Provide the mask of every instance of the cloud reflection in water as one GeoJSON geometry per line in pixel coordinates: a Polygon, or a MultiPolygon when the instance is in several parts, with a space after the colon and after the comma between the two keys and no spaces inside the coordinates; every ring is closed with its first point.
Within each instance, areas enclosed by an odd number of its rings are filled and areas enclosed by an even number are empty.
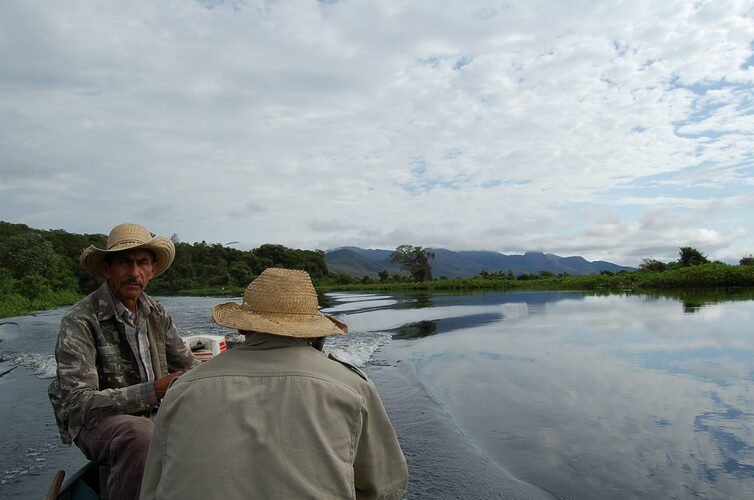
{"type": "Polygon", "coordinates": [[[544,293],[498,295],[498,299],[473,297],[433,298],[434,306],[420,309],[376,310],[350,316],[348,323],[358,328],[396,330],[395,339],[409,339],[406,348],[419,376],[432,395],[488,456],[513,470],[571,498],[744,498],[754,496],[753,403],[754,342],[747,327],[754,321],[754,301],[711,303],[689,315],[679,300],[636,296],[589,296],[544,293]]]}

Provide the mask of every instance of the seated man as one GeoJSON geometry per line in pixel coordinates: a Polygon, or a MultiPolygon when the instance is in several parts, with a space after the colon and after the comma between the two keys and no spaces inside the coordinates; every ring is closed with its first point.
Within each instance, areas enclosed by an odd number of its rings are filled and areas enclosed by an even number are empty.
{"type": "Polygon", "coordinates": [[[247,338],[242,345],[215,358],[185,375],[174,385],[157,414],[142,487],[142,499],[226,499],[363,498],[399,499],[406,493],[408,469],[395,434],[373,383],[360,370],[328,357],[312,346],[325,336],[347,333],[347,326],[318,312],[317,296],[307,272],[269,268],[247,287],[242,304],[226,303],[214,307],[213,318],[220,325],[236,329],[247,338]]]}
{"type": "Polygon", "coordinates": [[[162,305],[144,293],[149,281],[167,270],[175,257],[175,247],[169,238],[151,235],[144,227],[134,224],[121,224],[111,230],[105,250],[91,246],[83,251],[80,260],[85,269],[96,276],[103,275],[106,281],[94,292],[74,305],[62,320],[56,347],[57,377],[50,385],[49,394],[63,442],[76,444],[88,458],[110,466],[110,473],[106,487],[109,500],[138,498],[145,460],[153,427],[152,417],[171,382],[182,373],[199,363],[178,335],[170,316],[162,305]]]}

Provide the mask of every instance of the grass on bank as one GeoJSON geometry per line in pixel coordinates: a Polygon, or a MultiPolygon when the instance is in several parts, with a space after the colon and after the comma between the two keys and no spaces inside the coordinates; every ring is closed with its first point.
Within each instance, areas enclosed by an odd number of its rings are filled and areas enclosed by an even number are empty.
{"type": "Polygon", "coordinates": [[[501,290],[608,290],[621,291],[658,290],[692,288],[709,288],[750,287],[754,286],[754,266],[733,266],[722,264],[711,263],[657,272],[649,271],[640,271],[577,276],[548,276],[522,279],[501,277],[497,276],[449,279],[439,279],[423,282],[387,280],[383,282],[371,281],[347,284],[326,283],[318,285],[317,289],[323,292],[357,290],[363,291],[416,290],[473,290],[478,289],[501,290]]]}

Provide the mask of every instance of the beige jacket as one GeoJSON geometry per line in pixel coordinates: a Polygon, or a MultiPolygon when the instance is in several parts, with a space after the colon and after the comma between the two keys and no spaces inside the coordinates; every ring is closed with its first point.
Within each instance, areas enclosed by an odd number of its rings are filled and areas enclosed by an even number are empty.
{"type": "Polygon", "coordinates": [[[408,475],[407,466],[395,434],[374,385],[359,371],[327,358],[324,354],[307,345],[306,340],[255,333],[242,345],[183,375],[167,394],[157,415],[142,486],[142,499],[206,499],[401,498],[406,492],[408,475]]]}

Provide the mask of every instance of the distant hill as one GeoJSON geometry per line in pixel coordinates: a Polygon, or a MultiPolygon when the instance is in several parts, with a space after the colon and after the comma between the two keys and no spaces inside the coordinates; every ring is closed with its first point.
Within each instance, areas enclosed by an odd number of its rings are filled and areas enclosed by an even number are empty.
{"type": "MultiPolygon", "coordinates": [[[[601,261],[590,262],[579,256],[564,257],[540,252],[527,252],[522,255],[507,255],[491,251],[452,251],[445,249],[431,249],[435,254],[435,259],[431,261],[434,277],[446,276],[450,278],[476,276],[483,271],[491,273],[500,271],[504,272],[511,271],[517,276],[525,273],[536,274],[546,270],[555,274],[567,273],[571,275],[597,274],[605,270],[616,272],[623,270],[632,271],[632,267],[620,266],[609,262],[601,261]]],[[[375,278],[380,271],[387,270],[391,275],[401,272],[401,267],[389,261],[393,250],[365,249],[354,247],[343,247],[325,252],[325,260],[330,271],[358,277],[366,275],[375,278]]]]}

